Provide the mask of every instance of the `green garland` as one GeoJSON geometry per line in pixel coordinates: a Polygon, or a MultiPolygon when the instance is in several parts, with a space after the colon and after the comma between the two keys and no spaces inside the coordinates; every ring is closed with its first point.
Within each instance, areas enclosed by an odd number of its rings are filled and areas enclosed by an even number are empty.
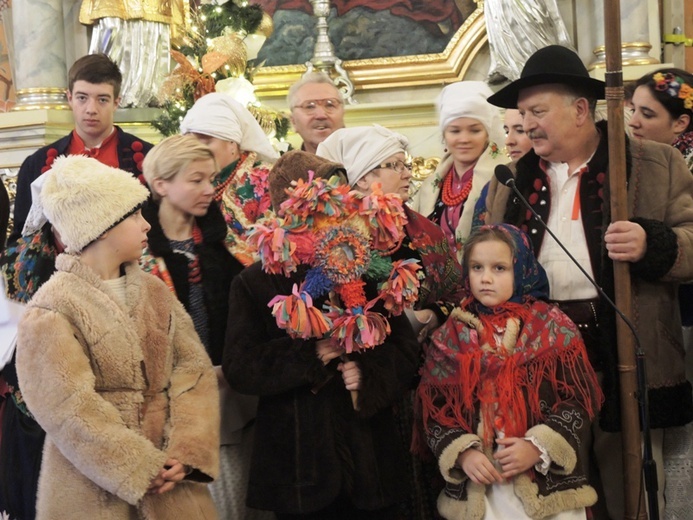
{"type": "Polygon", "coordinates": [[[179,102],[168,100],[162,105],[163,113],[151,123],[153,127],[157,129],[165,138],[180,133],[180,125],[185,115],[194,103],[193,92],[192,86],[188,85],[183,92],[183,99],[179,102]]]}
{"type": "Polygon", "coordinates": [[[234,32],[241,31],[247,34],[253,34],[259,27],[262,20],[263,12],[259,5],[250,5],[243,7],[237,5],[231,0],[222,5],[205,4],[199,7],[195,17],[200,25],[205,24],[198,33],[202,36],[192,41],[190,46],[181,46],[180,51],[187,56],[196,56],[200,57],[207,53],[207,40],[215,38],[222,35],[226,27],[230,27],[234,32]]]}

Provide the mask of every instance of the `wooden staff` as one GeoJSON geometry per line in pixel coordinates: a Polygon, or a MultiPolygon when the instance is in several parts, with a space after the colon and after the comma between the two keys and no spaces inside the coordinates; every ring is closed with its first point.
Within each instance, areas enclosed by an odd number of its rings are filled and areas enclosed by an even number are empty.
{"type": "MultiPolygon", "coordinates": [[[[625,141],[623,99],[623,81],[621,48],[620,0],[604,0],[604,16],[606,63],[606,97],[608,113],[608,132],[609,174],[611,222],[628,220],[626,176],[625,141]]],[[[625,519],[647,520],[643,497],[640,492],[642,479],[641,444],[637,397],[637,381],[635,351],[632,333],[623,320],[617,318],[618,357],[620,380],[621,426],[623,445],[623,461],[625,508],[625,519]]],[[[632,317],[630,272],[628,262],[614,261],[615,291],[615,303],[627,317],[632,317]]]]}

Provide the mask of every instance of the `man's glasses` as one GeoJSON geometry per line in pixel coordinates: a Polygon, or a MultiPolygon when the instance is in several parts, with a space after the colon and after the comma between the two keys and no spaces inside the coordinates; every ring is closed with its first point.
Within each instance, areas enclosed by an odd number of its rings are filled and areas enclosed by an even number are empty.
{"type": "Polygon", "coordinates": [[[384,168],[391,169],[401,175],[406,171],[404,170],[411,171],[412,169],[412,163],[403,161],[398,159],[398,160],[390,162],[380,164],[377,168],[384,168]]]}
{"type": "Polygon", "coordinates": [[[309,114],[315,113],[319,105],[327,113],[332,113],[339,109],[342,105],[342,103],[339,99],[333,98],[327,98],[329,99],[309,100],[299,105],[295,105],[294,108],[299,108],[303,111],[309,114]]]}

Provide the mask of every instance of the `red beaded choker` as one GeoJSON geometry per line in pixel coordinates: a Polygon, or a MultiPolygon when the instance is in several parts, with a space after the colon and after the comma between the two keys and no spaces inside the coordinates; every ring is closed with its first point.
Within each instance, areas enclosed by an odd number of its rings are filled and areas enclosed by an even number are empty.
{"type": "Polygon", "coordinates": [[[453,193],[453,187],[454,177],[456,174],[453,166],[444,179],[441,194],[441,199],[446,206],[451,207],[458,206],[466,201],[471,191],[473,175],[457,195],[453,193]]]}

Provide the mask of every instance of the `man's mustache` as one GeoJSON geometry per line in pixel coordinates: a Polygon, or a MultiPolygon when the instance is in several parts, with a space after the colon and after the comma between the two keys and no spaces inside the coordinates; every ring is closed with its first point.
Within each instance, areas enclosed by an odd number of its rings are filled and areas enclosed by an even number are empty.
{"type": "Polygon", "coordinates": [[[546,139],[547,137],[545,133],[540,131],[531,131],[527,133],[527,134],[530,140],[539,139],[546,139]]]}

